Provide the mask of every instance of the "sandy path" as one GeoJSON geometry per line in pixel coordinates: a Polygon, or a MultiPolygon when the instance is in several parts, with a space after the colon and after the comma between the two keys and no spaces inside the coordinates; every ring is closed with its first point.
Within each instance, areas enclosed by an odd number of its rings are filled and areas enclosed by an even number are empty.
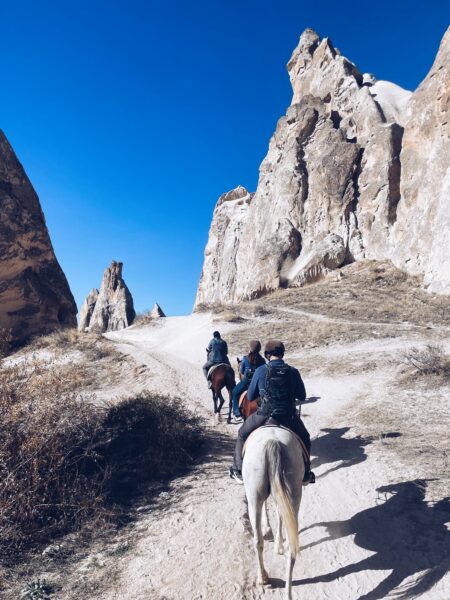
{"type": "MultiPolygon", "coordinates": [[[[215,600],[267,598],[282,598],[284,560],[273,553],[273,543],[269,540],[265,546],[266,567],[272,579],[272,586],[263,589],[254,585],[255,562],[247,518],[244,488],[226,477],[237,428],[223,423],[215,424],[211,417],[208,425],[212,438],[207,461],[173,484],[157,508],[143,515],[137,527],[136,543],[132,552],[117,560],[118,578],[102,598],[131,600],[150,599],[202,599],[215,600]]],[[[370,521],[373,509],[376,528],[377,509],[384,502],[375,489],[387,483],[389,478],[377,454],[365,449],[363,441],[347,455],[335,450],[345,444],[354,445],[355,434],[333,433],[320,431],[333,425],[333,415],[348,402],[369,391],[367,385],[381,387],[384,381],[352,376],[337,380],[323,377],[305,379],[309,397],[319,398],[302,407],[305,421],[321,452],[315,468],[318,483],[306,489],[300,511],[300,541],[302,549],[294,570],[294,598],[346,600],[375,600],[388,597],[392,575],[403,586],[413,583],[419,574],[405,568],[392,568],[390,562],[379,559],[378,547],[359,543],[360,532],[356,523],[370,521]]],[[[108,336],[118,343],[118,348],[159,373],[151,381],[158,391],[174,390],[197,410],[208,415],[212,403],[201,372],[205,344],[210,336],[212,325],[209,314],[165,319],[160,325],[122,331],[108,336]]],[[[449,594],[442,579],[434,588],[424,593],[404,596],[410,598],[420,597],[436,600],[448,600],[449,594]]]]}

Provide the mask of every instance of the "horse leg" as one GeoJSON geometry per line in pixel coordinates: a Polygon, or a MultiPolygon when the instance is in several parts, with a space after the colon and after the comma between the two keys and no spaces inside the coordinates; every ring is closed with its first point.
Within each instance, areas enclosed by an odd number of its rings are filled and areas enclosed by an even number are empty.
{"type": "Polygon", "coordinates": [[[229,389],[231,388],[226,388],[228,389],[229,399],[228,415],[227,419],[227,423],[230,424],[231,422],[232,401],[232,390],[229,389]]]}
{"type": "Polygon", "coordinates": [[[262,530],[264,538],[266,538],[273,535],[269,520],[268,507],[267,503],[268,501],[267,499],[263,506],[262,519],[262,530]]]}
{"type": "Polygon", "coordinates": [[[284,543],[282,528],[282,518],[277,506],[277,522],[275,540],[275,550],[279,555],[283,555],[284,553],[284,543]]]}
{"type": "Polygon", "coordinates": [[[218,411],[217,410],[217,398],[216,393],[213,387],[211,390],[212,394],[214,409],[214,410],[215,415],[218,411]]]}
{"type": "Polygon", "coordinates": [[[217,412],[220,413],[221,410],[223,406],[224,402],[225,401],[223,397],[222,392],[223,391],[219,390],[218,395],[218,397],[220,401],[217,412]]]}
{"type": "Polygon", "coordinates": [[[294,565],[297,557],[288,552],[286,560],[286,577],[285,600],[292,600],[292,576],[294,565]]]}
{"type": "Polygon", "coordinates": [[[269,577],[267,572],[264,567],[263,558],[263,551],[264,541],[261,526],[262,509],[263,501],[257,497],[255,496],[248,498],[248,509],[250,522],[252,526],[254,537],[254,545],[258,563],[257,578],[258,583],[265,585],[269,584],[269,577]]]}

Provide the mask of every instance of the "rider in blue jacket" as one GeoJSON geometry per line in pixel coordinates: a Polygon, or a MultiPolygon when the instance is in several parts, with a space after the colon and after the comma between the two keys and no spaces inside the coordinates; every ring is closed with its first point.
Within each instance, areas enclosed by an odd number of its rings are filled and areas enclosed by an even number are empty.
{"type": "Polygon", "coordinates": [[[239,399],[242,393],[247,390],[257,368],[265,364],[265,359],[260,355],[261,347],[261,343],[257,340],[252,340],[250,343],[250,351],[248,355],[244,356],[239,366],[239,370],[241,377],[241,381],[236,386],[233,391],[232,396],[233,413],[237,419],[241,419],[241,415],[239,409],[239,399]]]}
{"type": "MultiPolygon", "coordinates": [[[[305,387],[298,370],[286,364],[283,360],[285,350],[283,342],[272,340],[267,342],[264,353],[268,363],[258,368],[253,377],[246,395],[250,401],[260,398],[261,402],[256,413],[250,415],[239,430],[235,450],[233,464],[230,468],[230,477],[242,483],[242,454],[245,441],[254,430],[263,425],[271,418],[280,424],[294,431],[302,440],[309,454],[311,446],[310,436],[296,410],[296,400],[303,402],[306,398],[305,387]]],[[[315,482],[314,474],[310,471],[310,462],[305,462],[304,484],[315,482]]]]}

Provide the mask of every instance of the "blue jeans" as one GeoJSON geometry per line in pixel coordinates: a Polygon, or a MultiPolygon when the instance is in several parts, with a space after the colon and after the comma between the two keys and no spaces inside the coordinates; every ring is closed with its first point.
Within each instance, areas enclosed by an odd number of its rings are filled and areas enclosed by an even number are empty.
{"type": "Polygon", "coordinates": [[[249,382],[245,379],[244,379],[238,383],[233,390],[232,395],[232,399],[233,413],[236,418],[241,416],[239,409],[239,399],[241,394],[249,388],[249,382]]]}

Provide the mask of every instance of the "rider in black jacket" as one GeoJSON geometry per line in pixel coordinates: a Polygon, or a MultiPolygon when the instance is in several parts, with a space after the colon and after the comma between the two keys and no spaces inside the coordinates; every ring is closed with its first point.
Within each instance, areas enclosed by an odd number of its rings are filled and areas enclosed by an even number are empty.
{"type": "MultiPolygon", "coordinates": [[[[311,445],[309,434],[297,412],[295,401],[304,401],[306,397],[305,387],[298,370],[286,364],[283,360],[285,350],[283,342],[272,340],[266,344],[264,353],[268,363],[258,368],[253,377],[247,395],[250,401],[260,398],[261,403],[256,413],[252,414],[245,422],[239,431],[235,449],[233,465],[230,469],[230,477],[242,482],[242,452],[244,444],[250,433],[267,422],[272,417],[280,424],[294,431],[302,439],[309,454],[311,445]]],[[[314,482],[314,475],[310,470],[310,462],[305,465],[305,475],[303,480],[305,484],[314,482]]]]}

